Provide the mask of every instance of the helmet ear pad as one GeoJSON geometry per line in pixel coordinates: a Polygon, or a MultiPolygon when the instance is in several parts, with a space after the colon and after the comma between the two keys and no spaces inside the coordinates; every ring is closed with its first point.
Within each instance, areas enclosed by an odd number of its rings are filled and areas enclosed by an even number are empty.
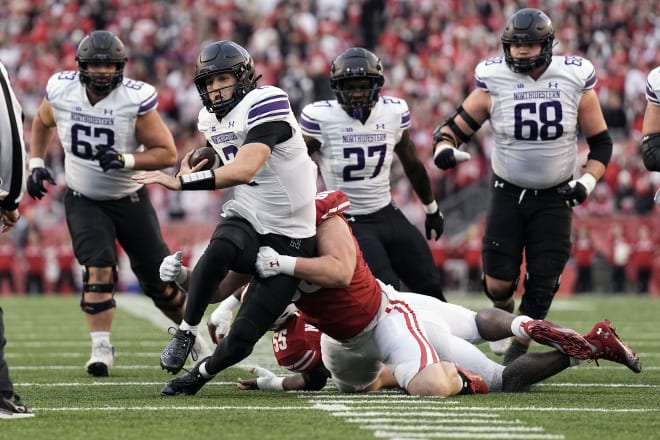
{"type": "Polygon", "coordinates": [[[206,108],[220,119],[230,112],[243,98],[248,93],[256,87],[259,77],[255,73],[254,61],[245,48],[232,41],[222,40],[210,44],[203,48],[198,57],[193,80],[203,103],[206,108]],[[211,100],[206,84],[207,78],[223,73],[230,73],[235,76],[237,80],[232,95],[230,99],[217,102],[211,100]]]}
{"type": "Polygon", "coordinates": [[[103,96],[108,94],[123,82],[123,72],[127,59],[127,52],[121,40],[111,32],[107,31],[93,31],[82,40],[78,47],[76,55],[76,60],[79,70],[79,76],[81,83],[94,92],[103,96]],[[94,63],[113,64],[117,67],[115,72],[111,74],[91,74],[88,70],[88,65],[94,63]]]}
{"type": "Polygon", "coordinates": [[[338,56],[333,62],[331,67],[330,86],[335,94],[337,101],[351,117],[362,120],[366,119],[371,109],[378,101],[381,89],[384,84],[383,66],[379,58],[373,53],[366,49],[354,47],[347,50],[338,56]],[[353,87],[354,81],[368,79],[368,85],[364,88],[353,87]]]}
{"type": "Polygon", "coordinates": [[[525,8],[519,10],[510,17],[506,24],[501,38],[506,64],[513,71],[517,73],[527,73],[537,68],[545,65],[549,65],[552,59],[552,48],[554,43],[555,33],[554,28],[550,19],[546,14],[539,10],[534,8],[525,8]],[[510,46],[513,44],[541,44],[541,51],[538,56],[529,58],[515,58],[511,55],[510,46]]]}

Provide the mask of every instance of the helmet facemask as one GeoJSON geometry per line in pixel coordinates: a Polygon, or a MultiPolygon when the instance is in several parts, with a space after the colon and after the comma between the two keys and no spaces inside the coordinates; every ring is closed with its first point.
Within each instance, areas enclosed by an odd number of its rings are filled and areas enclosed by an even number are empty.
{"type": "Polygon", "coordinates": [[[219,120],[226,115],[252,90],[256,88],[259,77],[255,74],[254,63],[248,52],[236,43],[226,40],[213,43],[203,49],[198,59],[194,78],[194,82],[203,103],[209,112],[214,113],[219,120]],[[212,100],[210,95],[219,89],[208,91],[207,82],[210,78],[222,73],[228,73],[233,75],[237,80],[233,86],[227,86],[222,88],[234,87],[233,93],[229,99],[212,100]]]}
{"type": "Polygon", "coordinates": [[[92,73],[88,71],[88,65],[93,63],[79,63],[80,79],[83,84],[97,94],[103,96],[107,95],[123,81],[123,71],[124,63],[116,63],[117,69],[116,73],[104,73],[96,72],[92,73]]]}
{"type": "Polygon", "coordinates": [[[382,84],[379,84],[378,78],[368,77],[354,77],[336,81],[336,86],[333,90],[336,96],[337,101],[351,117],[364,121],[368,118],[371,110],[378,101],[382,84]]]}
{"type": "Polygon", "coordinates": [[[545,65],[549,65],[552,59],[552,50],[554,42],[554,29],[550,20],[542,11],[531,8],[526,8],[518,11],[509,19],[506,25],[501,39],[506,63],[513,72],[525,74],[545,65]],[[541,44],[541,50],[538,56],[527,58],[514,58],[511,54],[511,44],[525,44],[530,45],[537,44],[541,44]]]}
{"type": "Polygon", "coordinates": [[[330,86],[335,94],[337,101],[347,113],[350,116],[363,122],[368,118],[371,110],[378,101],[381,89],[384,84],[383,67],[378,57],[368,50],[361,48],[350,48],[338,56],[332,64],[331,71],[330,86]]]}
{"type": "Polygon", "coordinates": [[[123,44],[120,39],[110,32],[106,31],[94,31],[84,38],[79,45],[76,56],[76,60],[79,70],[79,77],[82,84],[96,94],[102,96],[109,94],[112,90],[121,84],[123,80],[123,70],[125,66],[127,58],[126,51],[123,44]],[[112,64],[116,66],[116,71],[112,73],[90,73],[88,69],[90,64],[112,64]]]}

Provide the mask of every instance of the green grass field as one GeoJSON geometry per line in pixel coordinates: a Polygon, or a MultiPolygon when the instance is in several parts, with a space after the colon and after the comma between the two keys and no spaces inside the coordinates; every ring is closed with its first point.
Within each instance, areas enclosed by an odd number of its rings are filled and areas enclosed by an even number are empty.
{"type": "MultiPolygon", "coordinates": [[[[35,410],[36,418],[16,420],[0,420],[0,439],[84,439],[259,439],[425,439],[452,438],[473,439],[651,439],[660,436],[660,344],[658,328],[660,300],[631,296],[585,296],[556,300],[548,318],[586,333],[598,319],[610,318],[622,339],[631,345],[643,360],[644,372],[636,375],[621,365],[602,360],[600,367],[586,362],[532,388],[530,393],[466,396],[444,399],[410,397],[396,391],[363,395],[341,395],[330,385],[318,393],[239,391],[234,384],[237,377],[250,375],[238,367],[225,371],[193,397],[163,398],[158,393],[170,376],[157,365],[160,352],[169,339],[166,322],[154,308],[139,295],[118,295],[118,308],[111,338],[116,350],[115,367],[110,378],[92,378],[82,368],[89,355],[90,343],[85,320],[75,297],[0,297],[4,311],[8,344],[5,350],[16,392],[35,410]]],[[[282,373],[275,367],[268,336],[262,340],[244,364],[258,364],[282,373]]],[[[474,308],[488,305],[480,296],[449,295],[448,300],[474,308]]]]}

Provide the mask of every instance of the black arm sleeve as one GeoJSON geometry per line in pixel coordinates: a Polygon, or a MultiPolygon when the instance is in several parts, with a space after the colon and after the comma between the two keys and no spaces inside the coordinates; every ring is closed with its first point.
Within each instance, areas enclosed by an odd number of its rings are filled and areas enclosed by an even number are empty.
{"type": "Polygon", "coordinates": [[[9,82],[2,71],[0,71],[0,85],[4,101],[5,110],[1,116],[3,119],[0,123],[0,129],[5,130],[10,133],[10,139],[9,143],[0,145],[0,152],[3,162],[8,161],[12,161],[11,174],[7,176],[0,176],[4,182],[10,181],[7,197],[0,201],[0,207],[7,210],[15,210],[18,206],[18,201],[22,193],[23,181],[25,177],[24,156],[24,150],[22,138],[23,134],[19,126],[19,121],[22,116],[20,107],[16,107],[13,101],[13,94],[11,90],[9,82]]]}
{"type": "Polygon", "coordinates": [[[613,144],[612,139],[608,131],[606,130],[587,139],[589,150],[588,159],[596,160],[602,163],[607,167],[611,157],[613,149],[613,144]]]}
{"type": "Polygon", "coordinates": [[[269,146],[272,150],[276,144],[281,143],[291,138],[293,134],[291,126],[286,121],[273,121],[271,122],[267,122],[254,127],[247,134],[245,144],[255,142],[263,143],[269,146]]]}

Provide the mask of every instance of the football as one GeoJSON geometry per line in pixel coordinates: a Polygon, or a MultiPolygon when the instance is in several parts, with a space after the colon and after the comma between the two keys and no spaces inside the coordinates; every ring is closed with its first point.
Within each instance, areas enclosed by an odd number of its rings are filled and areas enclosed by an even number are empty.
{"type": "Polygon", "coordinates": [[[208,170],[216,168],[220,166],[222,162],[219,156],[212,147],[205,146],[201,146],[203,147],[196,148],[192,154],[189,159],[189,164],[192,169],[195,166],[204,159],[208,159],[208,162],[200,170],[208,170]]]}

